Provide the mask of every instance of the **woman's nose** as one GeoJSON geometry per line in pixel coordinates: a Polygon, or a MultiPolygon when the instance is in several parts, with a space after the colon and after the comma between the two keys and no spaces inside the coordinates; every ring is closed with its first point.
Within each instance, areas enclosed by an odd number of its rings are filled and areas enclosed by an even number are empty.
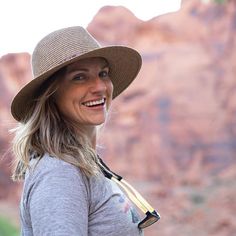
{"type": "Polygon", "coordinates": [[[104,92],[106,90],[106,86],[105,81],[104,81],[98,76],[96,76],[92,81],[92,87],[91,85],[92,92],[104,92]]]}

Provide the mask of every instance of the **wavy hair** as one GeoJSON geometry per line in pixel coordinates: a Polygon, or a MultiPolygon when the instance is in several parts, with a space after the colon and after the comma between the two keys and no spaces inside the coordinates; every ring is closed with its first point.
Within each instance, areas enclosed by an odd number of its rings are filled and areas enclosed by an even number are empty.
{"type": "Polygon", "coordinates": [[[72,124],[66,120],[66,118],[61,115],[54,101],[54,95],[58,87],[58,80],[65,70],[61,70],[54,75],[46,82],[50,84],[42,87],[47,87],[36,100],[27,118],[21,123],[20,123],[12,130],[15,134],[12,147],[13,153],[15,157],[14,169],[12,177],[15,181],[24,179],[26,170],[29,166],[30,159],[35,156],[42,158],[45,153],[47,153],[51,156],[65,161],[79,167],[84,174],[88,177],[98,174],[100,171],[98,165],[98,159],[94,149],[93,149],[90,141],[82,131],[75,130],[72,124]]]}

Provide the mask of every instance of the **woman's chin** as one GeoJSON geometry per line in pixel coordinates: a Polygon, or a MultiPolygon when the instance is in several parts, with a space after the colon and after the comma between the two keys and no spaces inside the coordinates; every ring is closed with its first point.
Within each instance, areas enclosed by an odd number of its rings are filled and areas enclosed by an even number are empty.
{"type": "Polygon", "coordinates": [[[96,122],[96,126],[97,126],[101,125],[105,123],[105,119],[102,121],[96,122]]]}
{"type": "Polygon", "coordinates": [[[94,120],[87,123],[88,126],[97,126],[101,125],[105,123],[105,119],[97,119],[99,120],[94,120]]]}

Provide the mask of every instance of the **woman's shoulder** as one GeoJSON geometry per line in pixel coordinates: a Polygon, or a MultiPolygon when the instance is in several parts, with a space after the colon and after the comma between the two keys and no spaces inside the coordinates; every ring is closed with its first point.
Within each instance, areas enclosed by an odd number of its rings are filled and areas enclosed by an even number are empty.
{"type": "Polygon", "coordinates": [[[44,155],[40,157],[32,158],[30,162],[30,168],[32,168],[36,169],[36,167],[40,168],[45,170],[50,169],[52,170],[56,168],[63,168],[61,167],[68,168],[73,168],[71,169],[77,168],[71,164],[60,159],[56,157],[52,156],[47,153],[44,154],[44,155]]]}
{"type": "Polygon", "coordinates": [[[40,178],[40,179],[45,176],[58,177],[56,176],[60,177],[64,176],[66,178],[73,178],[77,177],[84,179],[83,174],[78,167],[75,166],[56,157],[51,156],[47,153],[42,156],[42,157],[38,158],[34,158],[30,161],[30,165],[28,170],[26,174],[26,179],[28,178],[32,180],[32,179],[36,179],[40,178]]]}
{"type": "Polygon", "coordinates": [[[25,178],[22,198],[25,205],[33,196],[37,199],[52,197],[63,196],[66,198],[69,196],[73,199],[73,197],[82,196],[89,200],[89,191],[88,184],[82,173],[79,168],[62,160],[52,157],[47,154],[40,158],[35,158],[30,161],[30,167],[27,172],[25,178]]]}

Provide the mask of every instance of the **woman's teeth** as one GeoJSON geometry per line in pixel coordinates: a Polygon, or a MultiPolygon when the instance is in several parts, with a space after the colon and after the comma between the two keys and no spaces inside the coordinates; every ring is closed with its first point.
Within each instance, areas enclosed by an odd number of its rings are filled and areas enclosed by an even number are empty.
{"type": "Polygon", "coordinates": [[[102,99],[95,101],[91,101],[85,102],[82,104],[88,107],[90,107],[100,105],[104,105],[105,101],[105,100],[103,97],[102,99]]]}

